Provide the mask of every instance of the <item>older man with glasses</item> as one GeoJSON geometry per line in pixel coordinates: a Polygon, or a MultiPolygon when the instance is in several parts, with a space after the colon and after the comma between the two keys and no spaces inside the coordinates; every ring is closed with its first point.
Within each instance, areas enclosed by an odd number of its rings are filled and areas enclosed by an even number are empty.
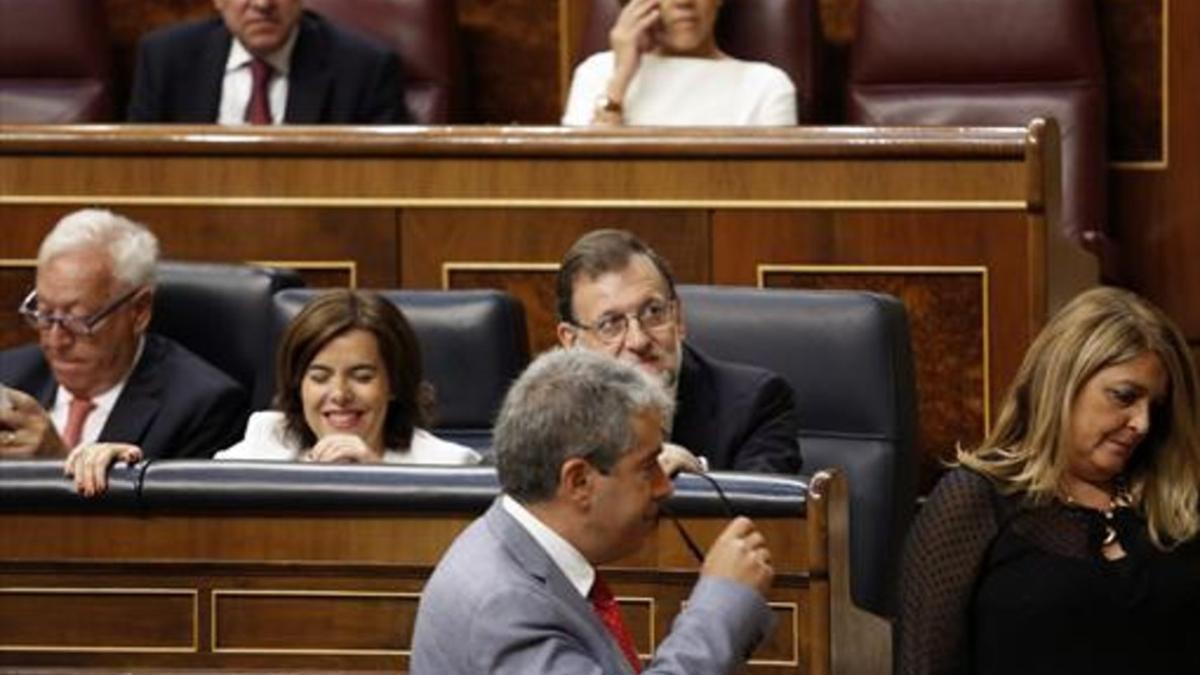
{"type": "Polygon", "coordinates": [[[716,360],[684,342],[686,331],[683,308],[668,264],[652,249],[628,232],[607,229],[593,231],[580,238],[563,257],[557,280],[558,341],[564,346],[577,346],[606,353],[656,376],[676,402],[676,411],[666,428],[670,439],[663,457],[680,465],[681,447],[699,456],[710,469],[784,473],[798,473],[801,465],[793,391],[781,377],[763,369],[716,360]]]}
{"type": "Polygon", "coordinates": [[[0,458],[61,457],[78,448],[97,443],[138,445],[147,457],[205,457],[238,439],[247,410],[246,394],[234,380],[168,338],[147,333],[152,311],[158,242],[145,227],[108,211],[88,208],[65,216],[43,241],[39,250],[36,285],[17,310],[38,335],[38,344],[0,352],[0,383],[7,387],[0,402],[0,458]]]}

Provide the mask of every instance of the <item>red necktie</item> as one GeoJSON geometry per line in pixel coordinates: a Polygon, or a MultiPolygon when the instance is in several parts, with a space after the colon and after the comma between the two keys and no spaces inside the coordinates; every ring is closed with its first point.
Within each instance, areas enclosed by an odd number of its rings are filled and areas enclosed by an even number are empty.
{"type": "Polygon", "coordinates": [[[622,618],[619,607],[610,589],[598,573],[589,594],[589,598],[597,615],[616,641],[622,652],[631,665],[635,673],[640,673],[643,668],[631,635],[622,618]]]}
{"type": "Polygon", "coordinates": [[[254,125],[268,125],[272,123],[268,90],[273,68],[266,62],[256,57],[250,64],[252,79],[252,87],[251,96],[244,115],[244,121],[254,125]]]}
{"type": "Polygon", "coordinates": [[[63,440],[67,448],[73,448],[79,444],[85,422],[89,414],[97,406],[89,399],[74,398],[69,402],[67,423],[63,436],[63,440]]]}

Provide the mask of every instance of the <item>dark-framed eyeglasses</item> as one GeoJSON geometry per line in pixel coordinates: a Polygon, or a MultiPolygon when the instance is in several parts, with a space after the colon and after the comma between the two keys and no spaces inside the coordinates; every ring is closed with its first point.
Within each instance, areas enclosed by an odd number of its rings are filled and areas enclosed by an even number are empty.
{"type": "Polygon", "coordinates": [[[37,309],[38,300],[36,290],[31,291],[18,308],[18,312],[30,326],[40,331],[50,331],[55,324],[59,325],[63,330],[75,336],[91,336],[102,322],[135,297],[145,286],[138,285],[118,296],[99,310],[89,315],[83,316],[45,312],[37,309]]]}
{"type": "Polygon", "coordinates": [[[646,302],[634,312],[607,314],[591,324],[575,321],[571,322],[576,328],[593,332],[600,341],[607,343],[616,343],[622,340],[627,333],[631,321],[636,320],[643,331],[656,331],[670,325],[675,315],[677,301],[652,298],[646,302]]]}

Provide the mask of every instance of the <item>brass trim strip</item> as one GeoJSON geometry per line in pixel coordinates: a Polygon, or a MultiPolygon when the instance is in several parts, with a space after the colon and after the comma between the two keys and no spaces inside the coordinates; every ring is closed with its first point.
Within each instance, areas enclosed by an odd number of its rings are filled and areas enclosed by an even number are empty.
{"type": "Polygon", "coordinates": [[[332,598],[347,597],[393,598],[421,600],[421,593],[394,591],[349,591],[327,590],[265,589],[218,589],[214,588],[211,593],[210,618],[210,649],[212,653],[235,654],[331,655],[362,655],[409,656],[412,650],[362,649],[251,648],[222,648],[217,645],[218,621],[217,603],[220,596],[233,597],[261,596],[278,597],[332,598]]]}
{"type": "Polygon", "coordinates": [[[991,392],[990,287],[990,275],[987,265],[946,266],[932,265],[877,265],[761,264],[757,266],[757,287],[766,288],[766,275],[774,273],[822,273],[845,274],[877,273],[890,274],[979,274],[981,278],[980,289],[983,383],[983,420],[985,437],[991,430],[991,392]]]}
{"type": "Polygon", "coordinates": [[[191,598],[192,618],[191,624],[192,642],[190,647],[132,646],[118,647],[92,646],[56,646],[46,645],[0,644],[0,652],[96,653],[199,653],[199,591],[195,589],[133,588],[116,587],[94,588],[68,587],[2,587],[0,591],[0,595],[28,595],[39,594],[62,595],[90,595],[179,596],[191,598]]]}
{"type": "Polygon", "coordinates": [[[0,197],[0,205],[80,205],[214,207],[310,207],[343,208],[397,207],[414,208],[581,208],[632,209],[640,208],[713,209],[747,210],[756,209],[861,210],[1029,210],[1025,200],[752,200],[727,199],[721,200],[679,198],[675,199],[571,198],[556,199],[440,198],[269,197],[236,197],[188,196],[170,197],[107,195],[19,195],[0,197]]]}
{"type": "Polygon", "coordinates": [[[652,651],[647,653],[639,652],[638,654],[639,658],[646,659],[652,659],[657,641],[656,616],[656,612],[657,606],[655,597],[649,596],[636,596],[614,595],[615,600],[619,606],[622,601],[631,604],[645,604],[649,606],[649,643],[652,651]]]}
{"type": "Polygon", "coordinates": [[[449,280],[451,273],[459,271],[505,271],[528,272],[557,272],[560,266],[558,262],[522,262],[500,261],[447,261],[442,263],[441,284],[441,290],[450,290],[449,280]]]}
{"type": "Polygon", "coordinates": [[[1161,33],[1162,37],[1160,58],[1161,66],[1161,93],[1160,98],[1162,126],[1159,160],[1119,162],[1108,162],[1108,169],[1130,171],[1164,171],[1169,169],[1170,143],[1170,53],[1169,49],[1170,37],[1170,0],[1162,0],[1161,33]]]}
{"type": "Polygon", "coordinates": [[[792,649],[794,658],[790,660],[766,659],[751,659],[747,661],[747,665],[762,666],[779,666],[796,667],[800,666],[799,625],[799,603],[776,601],[767,603],[769,607],[789,610],[792,615],[791,625],[792,631],[792,649]]]}
{"type": "Polygon", "coordinates": [[[329,260],[247,260],[246,264],[280,268],[289,268],[297,270],[320,270],[343,271],[348,272],[349,278],[348,288],[353,289],[358,288],[358,263],[354,260],[342,260],[333,259],[329,260]]]}

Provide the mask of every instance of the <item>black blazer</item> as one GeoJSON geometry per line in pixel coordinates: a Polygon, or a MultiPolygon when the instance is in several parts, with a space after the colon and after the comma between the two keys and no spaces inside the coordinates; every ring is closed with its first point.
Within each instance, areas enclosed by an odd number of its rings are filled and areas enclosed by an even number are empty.
{"type": "MultiPolygon", "coordinates": [[[[241,385],[171,339],[147,333],[144,350],[119,397],[99,437],[100,441],[130,443],[140,446],[147,458],[182,457],[207,457],[241,439],[248,411],[248,398],[241,385]]],[[[53,404],[57,385],[40,348],[35,344],[0,352],[0,382],[34,396],[48,410],[53,404]]]]}
{"type": "MultiPolygon", "coordinates": [[[[409,116],[403,102],[399,61],[392,52],[340,28],[316,14],[305,11],[299,23],[299,34],[292,54],[285,122],[300,124],[392,124],[408,122],[409,116]]],[[[233,37],[219,17],[160,29],[140,40],[134,84],[127,116],[130,122],[163,123],[213,123],[217,120],[225,67],[233,37]]]]}
{"type": "Polygon", "coordinates": [[[761,368],[717,360],[685,343],[683,347],[675,416],[672,430],[671,441],[707,458],[710,469],[795,474],[802,468],[798,438],[798,420],[794,406],[794,392],[781,376],[761,368]]]}

